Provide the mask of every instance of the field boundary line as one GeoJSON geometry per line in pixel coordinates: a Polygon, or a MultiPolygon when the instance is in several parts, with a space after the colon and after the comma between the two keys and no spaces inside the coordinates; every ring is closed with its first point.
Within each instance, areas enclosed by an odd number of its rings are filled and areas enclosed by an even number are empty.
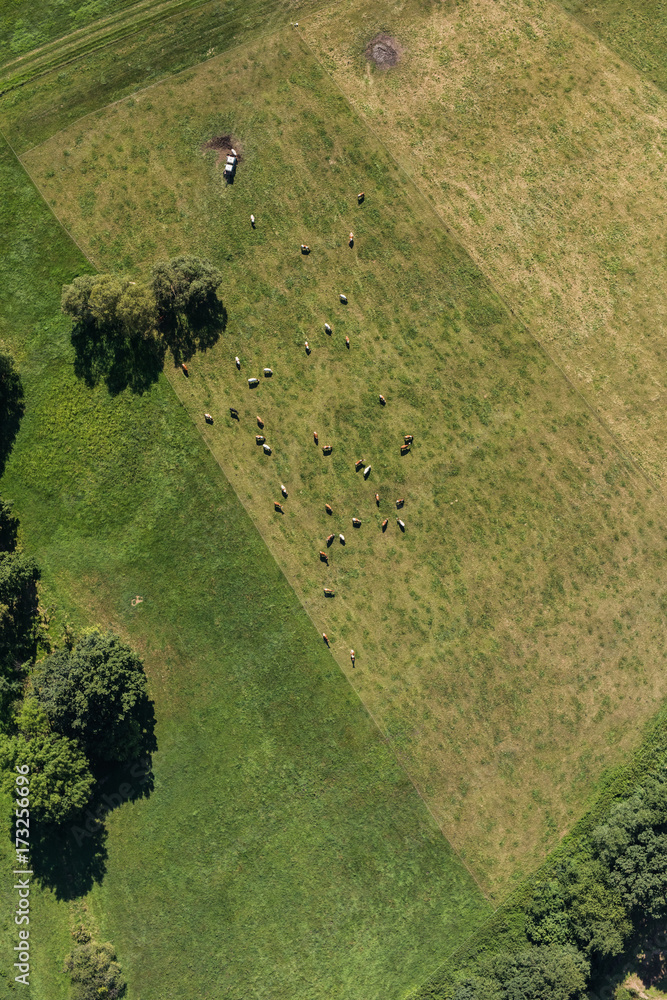
{"type": "Polygon", "coordinates": [[[97,272],[98,270],[97,266],[72,234],[63,223],[47,200],[43,192],[3,131],[0,127],[0,135],[26,175],[46,206],[48,210],[64,233],[76,246],[85,258],[97,272]]]}
{"type": "MultiPolygon", "coordinates": [[[[612,444],[617,452],[632,468],[658,495],[664,503],[666,498],[662,488],[634,457],[625,448],[615,433],[598,412],[595,407],[575,384],[556,360],[533,332],[500,291],[482,264],[476,260],[463,242],[451,230],[446,219],[431,200],[415,178],[398,160],[369,122],[365,115],[352,104],[348,96],[334,78],[298,28],[297,32],[305,47],[343,98],[353,114],[359,119],[385,152],[392,160],[458,247],[460,247],[485,278],[498,299],[542,353],[560,374],[565,382],[584,405],[586,409],[594,418],[612,444]]],[[[635,73],[639,72],[636,67],[632,67],[635,73]]]]}

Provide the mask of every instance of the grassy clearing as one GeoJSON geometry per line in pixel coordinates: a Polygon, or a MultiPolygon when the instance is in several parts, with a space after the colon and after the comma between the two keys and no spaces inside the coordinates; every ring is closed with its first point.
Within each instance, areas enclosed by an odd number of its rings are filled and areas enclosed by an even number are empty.
{"type": "Polygon", "coordinates": [[[39,0],[29,3],[24,0],[14,0],[0,10],[0,67],[53,39],[82,28],[99,18],[123,11],[135,4],[137,0],[75,0],[71,2],[54,4],[51,0],[39,0]]]}
{"type": "Polygon", "coordinates": [[[663,0],[640,0],[636,3],[625,0],[598,0],[593,4],[577,0],[560,0],[561,5],[580,22],[600,36],[604,42],[630,61],[662,89],[667,89],[667,62],[664,55],[667,50],[667,6],[663,0]]]}
{"type": "Polygon", "coordinates": [[[664,407],[666,389],[663,331],[667,318],[667,269],[664,250],[667,132],[667,100],[630,67],[615,62],[608,49],[551,4],[479,0],[425,10],[412,0],[400,9],[352,2],[312,17],[303,31],[352,103],[432,201],[448,225],[633,456],[664,486],[667,467],[664,407]],[[366,43],[380,28],[398,37],[405,50],[401,64],[387,72],[374,72],[363,55],[366,43]]]}
{"type": "MultiPolygon", "coordinates": [[[[106,878],[86,899],[103,939],[113,940],[130,984],[129,996],[149,1000],[166,997],[369,998],[401,995],[475,926],[489,910],[337,667],[165,379],[142,397],[87,390],[74,376],[68,323],[58,312],[60,285],[87,267],[5,147],[1,155],[5,244],[0,285],[0,344],[18,356],[28,408],[1,486],[21,517],[22,541],[43,567],[43,604],[57,606],[52,628],[55,639],[67,618],[77,627],[95,622],[115,628],[144,653],[158,723],[154,794],[110,814],[106,878]]],[[[35,929],[36,948],[34,1000],[58,999],[68,908],[49,899],[35,929]]]]}
{"type": "Polygon", "coordinates": [[[444,231],[386,152],[374,141],[292,31],[218,59],[79,123],[25,157],[50,205],[102,268],[146,270],[156,258],[183,251],[204,254],[224,267],[229,330],[213,351],[192,360],[190,380],[174,372],[172,383],[321,631],[329,632],[336,657],[418,784],[444,829],[490,891],[501,894],[545,853],[584,810],[601,772],[637,742],[639,727],[663,699],[665,542],[654,495],[625,464],[588,410],[500,302],[478,270],[444,231]],[[204,140],[229,131],[244,155],[234,186],[224,187],[214,155],[200,150],[204,140]],[[256,413],[262,415],[274,454],[267,459],[254,443],[256,413]],[[329,570],[317,560],[327,534],[341,530],[349,543],[331,547],[329,570]],[[276,373],[251,394],[245,380],[267,364],[276,373]],[[291,492],[283,519],[272,512],[281,481],[291,492]],[[406,535],[396,529],[394,500],[405,496],[406,535]],[[413,451],[402,461],[398,448],[405,432],[416,435],[413,451]],[[313,429],[335,448],[328,460],[312,442],[313,429]],[[353,471],[357,457],[373,465],[368,483],[353,471]],[[240,410],[239,426],[226,417],[230,404],[240,410]],[[214,428],[203,427],[204,409],[216,415],[214,428]],[[325,602],[322,587],[333,586],[337,597],[325,602]],[[354,673],[347,654],[352,645],[358,654],[354,673]],[[325,319],[335,327],[332,339],[322,332],[325,319]],[[313,248],[307,259],[298,252],[301,241],[313,248]],[[326,518],[324,502],[333,503],[336,517],[326,518]],[[353,251],[346,244],[350,228],[357,236],[353,251]],[[379,391],[390,401],[384,410],[376,403],[379,391]]]}
{"type": "Polygon", "coordinates": [[[14,148],[22,152],[84,115],[188,66],[199,63],[238,44],[245,39],[267,33],[317,8],[323,0],[246,0],[240,5],[221,0],[144,0],[131,9],[45,47],[0,70],[0,127],[14,148]]]}

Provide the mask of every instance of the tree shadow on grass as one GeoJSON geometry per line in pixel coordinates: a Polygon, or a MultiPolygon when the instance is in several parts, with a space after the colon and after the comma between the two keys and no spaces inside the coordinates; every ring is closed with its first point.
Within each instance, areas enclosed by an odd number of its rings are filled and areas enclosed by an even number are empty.
{"type": "Polygon", "coordinates": [[[77,377],[83,379],[89,388],[94,388],[103,380],[111,395],[117,395],[128,387],[133,393],[141,394],[147,391],[158,379],[163,368],[166,349],[160,340],[139,338],[131,339],[102,331],[94,324],[78,321],[73,324],[71,340],[75,353],[74,370],[77,377]]]}
{"type": "Polygon", "coordinates": [[[161,318],[157,336],[130,338],[116,331],[101,330],[96,324],[79,320],[72,325],[71,342],[75,352],[74,369],[76,376],[84,381],[89,388],[93,388],[103,381],[112,396],[129,388],[132,393],[143,394],[157,381],[163,369],[167,349],[172,352],[175,367],[188,361],[198,352],[206,351],[214,346],[227,325],[227,310],[216,296],[212,301],[206,301],[186,319],[180,315],[161,318]]]}
{"type": "Polygon", "coordinates": [[[14,443],[25,408],[23,387],[18,373],[11,357],[0,354],[0,476],[4,471],[5,465],[14,443]]]}
{"type": "Polygon", "coordinates": [[[53,891],[57,899],[66,901],[78,898],[90,891],[94,884],[101,883],[106,873],[108,832],[105,823],[108,814],[125,803],[149,797],[154,787],[151,755],[147,755],[134,762],[103,768],[96,774],[97,780],[93,796],[87,808],[75,815],[69,823],[58,826],[36,822],[31,826],[30,864],[38,882],[53,891]]]}

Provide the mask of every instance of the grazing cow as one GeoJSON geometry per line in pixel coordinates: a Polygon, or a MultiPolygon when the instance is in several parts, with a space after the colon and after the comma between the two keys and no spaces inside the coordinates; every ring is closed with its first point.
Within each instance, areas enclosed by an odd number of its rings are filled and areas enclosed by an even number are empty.
{"type": "Polygon", "coordinates": [[[324,326],[325,332],[329,335],[333,334],[332,333],[332,328],[329,324],[325,322],[324,326]]]}
{"type": "Polygon", "coordinates": [[[355,471],[358,471],[364,464],[364,460],[360,459],[355,462],[355,471]]]}
{"type": "Polygon", "coordinates": [[[238,421],[240,420],[238,412],[236,408],[230,407],[230,417],[238,421]]]}
{"type": "Polygon", "coordinates": [[[264,368],[263,371],[264,377],[267,378],[271,377],[273,374],[273,372],[271,368],[264,368]]]}
{"type": "Polygon", "coordinates": [[[413,434],[409,434],[404,436],[404,440],[405,444],[411,444],[413,441],[413,434]]]}
{"type": "Polygon", "coordinates": [[[352,521],[353,527],[358,528],[360,527],[361,523],[361,521],[357,518],[353,518],[352,521]]]}
{"type": "Polygon", "coordinates": [[[324,593],[325,597],[333,597],[334,595],[334,591],[330,589],[326,588],[324,588],[324,593]]]}
{"type": "Polygon", "coordinates": [[[355,666],[355,653],[354,649],[350,649],[350,656],[353,669],[355,666]]]}
{"type": "Polygon", "coordinates": [[[250,219],[252,228],[255,229],[255,219],[254,214],[251,214],[250,219]]]}
{"type": "Polygon", "coordinates": [[[377,506],[379,507],[380,502],[379,493],[376,492],[375,495],[375,501],[377,506]]]}
{"type": "Polygon", "coordinates": [[[339,295],[340,302],[344,304],[347,304],[347,296],[341,293],[339,295]]]}
{"type": "Polygon", "coordinates": [[[284,513],[284,511],[281,503],[274,501],[274,507],[275,511],[282,513],[284,513]]]}
{"type": "Polygon", "coordinates": [[[405,501],[404,498],[403,498],[396,500],[396,507],[397,509],[401,509],[404,505],[405,501]]]}
{"type": "Polygon", "coordinates": [[[398,518],[397,519],[397,523],[402,532],[405,532],[405,525],[404,521],[398,518]]]}
{"type": "Polygon", "coordinates": [[[318,444],[318,434],[315,430],[315,432],[313,432],[314,443],[318,444]]]}
{"type": "Polygon", "coordinates": [[[288,496],[288,492],[284,484],[281,484],[281,492],[285,500],[288,496]]]}
{"type": "Polygon", "coordinates": [[[349,235],[349,241],[348,239],[349,247],[352,248],[354,244],[354,235],[352,231],[351,231],[349,235]]]}
{"type": "Polygon", "coordinates": [[[308,245],[302,244],[301,246],[301,250],[302,254],[307,255],[310,253],[310,248],[308,245]]]}
{"type": "Polygon", "coordinates": [[[363,473],[364,479],[367,479],[370,474],[372,468],[371,464],[365,468],[363,473]]]}
{"type": "Polygon", "coordinates": [[[260,429],[264,429],[264,422],[259,415],[257,415],[256,420],[257,420],[257,424],[260,429]]]}
{"type": "Polygon", "coordinates": [[[325,503],[325,509],[328,515],[332,515],[332,509],[331,505],[327,503],[326,505],[325,503]]]}
{"type": "Polygon", "coordinates": [[[320,561],[325,562],[328,566],[328,557],[325,551],[320,551],[319,554],[320,561]]]}
{"type": "Polygon", "coordinates": [[[186,377],[189,377],[189,372],[186,364],[182,362],[181,367],[183,372],[186,377]]]}
{"type": "Polygon", "coordinates": [[[400,452],[402,456],[407,454],[410,450],[410,445],[408,444],[403,444],[405,445],[401,445],[400,452]]]}
{"type": "Polygon", "coordinates": [[[209,424],[213,424],[213,416],[208,413],[204,413],[205,421],[209,424]]]}
{"type": "Polygon", "coordinates": [[[256,445],[260,445],[264,444],[265,440],[265,437],[261,435],[256,435],[256,445]]]}
{"type": "Polygon", "coordinates": [[[239,369],[240,371],[241,364],[240,360],[238,356],[235,357],[235,363],[238,371],[239,369]]]}
{"type": "Polygon", "coordinates": [[[346,544],[344,535],[341,532],[339,535],[339,540],[341,545],[345,545],[346,544]]]}
{"type": "Polygon", "coordinates": [[[330,534],[327,538],[326,541],[327,547],[330,547],[333,542],[334,538],[334,534],[330,534]]]}
{"type": "Polygon", "coordinates": [[[322,633],[322,636],[323,640],[328,647],[329,645],[329,640],[327,635],[325,634],[327,633],[322,633]]]}
{"type": "Polygon", "coordinates": [[[386,401],[385,397],[381,394],[379,396],[379,400],[381,405],[384,406],[386,405],[386,401]]]}
{"type": "Polygon", "coordinates": [[[307,339],[305,342],[305,350],[308,356],[311,352],[311,350],[310,348],[307,339]]]}
{"type": "Polygon", "coordinates": [[[266,455],[270,455],[272,453],[272,449],[271,448],[268,444],[264,443],[263,446],[263,450],[266,455]]]}
{"type": "Polygon", "coordinates": [[[382,529],[383,533],[386,531],[388,523],[388,519],[384,519],[382,523],[382,529]]]}
{"type": "Polygon", "coordinates": [[[361,204],[364,200],[365,197],[364,192],[359,192],[357,197],[358,199],[358,203],[361,204]]]}
{"type": "Polygon", "coordinates": [[[327,446],[323,446],[322,450],[324,455],[330,455],[332,451],[332,446],[330,445],[325,445],[327,446]]]}
{"type": "Polygon", "coordinates": [[[347,349],[351,348],[350,347],[350,341],[349,336],[346,336],[345,341],[347,349]]]}
{"type": "Polygon", "coordinates": [[[259,379],[255,377],[248,379],[248,384],[250,388],[256,387],[259,383],[259,379]]]}

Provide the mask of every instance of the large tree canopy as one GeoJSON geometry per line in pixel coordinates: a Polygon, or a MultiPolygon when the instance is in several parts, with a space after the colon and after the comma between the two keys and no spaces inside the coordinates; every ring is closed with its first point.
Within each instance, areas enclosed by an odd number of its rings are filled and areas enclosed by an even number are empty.
{"type": "Polygon", "coordinates": [[[88,804],[95,783],[86,756],[76,741],[54,733],[38,733],[28,740],[22,734],[15,737],[0,736],[0,764],[3,774],[2,783],[5,791],[12,796],[15,792],[16,766],[29,765],[29,792],[30,808],[37,818],[44,822],[57,824],[65,821],[88,804]]]}
{"type": "Polygon", "coordinates": [[[35,691],[54,731],[79,741],[93,762],[128,761],[154,750],[152,703],[148,700],[146,680],[142,660],[114,634],[96,631],[87,635],[71,650],[57,651],[38,664],[33,677],[35,691]]]}
{"type": "Polygon", "coordinates": [[[35,631],[38,609],[38,602],[36,585],[40,575],[38,567],[33,559],[18,551],[0,552],[0,673],[6,676],[11,675],[14,670],[34,654],[35,631]]]}

